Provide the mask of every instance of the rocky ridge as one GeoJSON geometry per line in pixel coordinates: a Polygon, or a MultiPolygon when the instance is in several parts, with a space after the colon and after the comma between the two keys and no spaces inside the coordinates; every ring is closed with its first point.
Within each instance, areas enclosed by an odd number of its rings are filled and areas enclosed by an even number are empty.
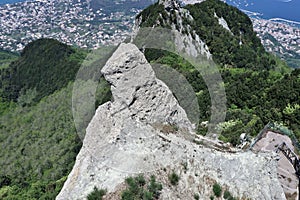
{"type": "MultiPolygon", "coordinates": [[[[193,126],[188,119],[186,113],[180,106],[170,90],[161,80],[157,79],[151,66],[146,60],[144,56],[135,45],[129,43],[120,45],[101,71],[110,84],[114,101],[103,104],[97,110],[87,129],[82,148],[76,159],[74,167],[57,198],[58,199],[85,199],[95,186],[108,190],[108,196],[112,194],[119,194],[118,191],[124,183],[124,179],[129,176],[134,176],[138,173],[149,175],[154,174],[163,184],[161,199],[193,199],[194,193],[199,193],[202,199],[208,199],[212,193],[212,183],[217,182],[229,189],[234,196],[255,199],[285,199],[283,190],[278,180],[276,171],[277,163],[272,154],[245,152],[231,154],[217,151],[195,143],[191,140],[187,140],[185,136],[195,137],[193,126]],[[168,182],[168,175],[171,171],[175,171],[181,177],[177,187],[172,187],[168,182]]],[[[107,199],[120,199],[118,195],[112,196],[107,199]]]]}

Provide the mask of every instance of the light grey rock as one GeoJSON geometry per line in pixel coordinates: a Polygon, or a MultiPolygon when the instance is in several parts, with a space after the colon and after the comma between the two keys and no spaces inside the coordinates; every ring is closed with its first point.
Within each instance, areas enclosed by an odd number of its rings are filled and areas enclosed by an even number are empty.
{"type": "Polygon", "coordinates": [[[195,136],[192,129],[192,125],[188,119],[185,112],[178,103],[167,86],[161,81],[157,79],[150,65],[135,45],[131,44],[121,44],[101,71],[110,83],[114,101],[103,104],[97,110],[87,129],[82,148],[77,157],[76,162],[56,200],[85,199],[94,187],[106,189],[110,192],[115,192],[128,176],[133,176],[139,173],[152,174],[156,175],[157,179],[164,183],[164,188],[161,195],[161,199],[193,199],[193,195],[199,192],[202,199],[208,199],[212,192],[212,180],[216,181],[223,185],[227,185],[232,194],[239,197],[247,197],[253,199],[284,199],[283,191],[277,178],[276,168],[277,162],[267,154],[255,154],[251,152],[231,154],[224,152],[220,152],[200,146],[183,136],[195,136]],[[162,173],[164,168],[176,171],[181,177],[178,187],[168,187],[168,173],[162,173]],[[182,163],[187,163],[187,169],[182,170],[182,163]]]}
{"type": "Polygon", "coordinates": [[[218,23],[225,29],[229,31],[232,36],[233,34],[228,25],[228,24],[224,18],[222,17],[217,16],[216,12],[215,14],[214,12],[214,17],[218,19],[218,23]]]}
{"type": "Polygon", "coordinates": [[[167,123],[171,125],[175,125],[179,128],[187,129],[191,132],[192,126],[184,110],[179,105],[172,93],[164,83],[155,77],[154,71],[143,55],[134,44],[121,44],[120,46],[109,60],[101,71],[105,78],[111,85],[111,89],[114,100],[112,107],[112,112],[117,114],[120,110],[127,113],[133,119],[147,123],[153,124],[156,123],[167,123]]]}
{"type": "Polygon", "coordinates": [[[180,6],[178,2],[173,0],[159,0],[159,4],[165,5],[163,6],[167,9],[178,9],[180,6]]]}

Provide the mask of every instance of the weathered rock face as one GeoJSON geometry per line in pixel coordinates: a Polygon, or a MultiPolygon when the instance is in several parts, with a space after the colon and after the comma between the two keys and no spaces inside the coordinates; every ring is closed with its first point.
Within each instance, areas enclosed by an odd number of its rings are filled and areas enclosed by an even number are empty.
{"type": "Polygon", "coordinates": [[[111,85],[111,89],[114,100],[112,108],[117,112],[124,109],[128,111],[131,118],[141,122],[153,124],[156,123],[167,123],[171,125],[175,125],[181,128],[187,128],[190,132],[192,126],[188,119],[184,110],[179,105],[177,101],[173,96],[172,93],[164,83],[156,78],[152,68],[143,55],[134,44],[122,44],[102,70],[102,72],[106,79],[111,85]]]}
{"type": "MultiPolygon", "coordinates": [[[[194,136],[192,126],[185,112],[178,103],[172,93],[164,83],[157,79],[150,65],[135,45],[131,44],[121,44],[106,64],[102,71],[105,77],[110,83],[114,101],[101,105],[97,110],[87,129],[82,148],[76,159],[74,167],[57,198],[63,200],[72,199],[85,199],[95,186],[99,188],[107,189],[109,193],[114,192],[123,184],[126,177],[136,175],[136,173],[153,174],[164,184],[161,199],[193,199],[194,193],[199,193],[202,199],[208,199],[212,193],[211,185],[216,181],[230,190],[234,196],[247,197],[253,199],[284,199],[284,194],[277,177],[276,168],[277,162],[268,154],[255,154],[251,152],[231,154],[217,151],[204,147],[186,139],[185,135],[194,136]],[[174,170],[180,175],[179,187],[170,187],[168,181],[168,173],[174,170]]],[[[108,199],[120,199],[119,195],[108,199]]]]}

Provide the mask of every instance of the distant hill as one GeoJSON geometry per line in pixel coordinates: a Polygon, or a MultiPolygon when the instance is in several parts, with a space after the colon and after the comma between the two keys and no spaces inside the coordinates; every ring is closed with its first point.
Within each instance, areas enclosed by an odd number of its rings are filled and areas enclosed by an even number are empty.
{"type": "Polygon", "coordinates": [[[73,80],[80,66],[80,62],[84,59],[86,54],[84,51],[78,50],[52,39],[41,39],[33,42],[26,46],[22,52],[20,58],[11,63],[9,67],[1,70],[0,79],[1,80],[0,85],[2,90],[0,94],[3,99],[8,100],[17,101],[21,95],[34,95],[33,101],[37,102],[42,98],[66,86],[69,82],[73,80]]]}

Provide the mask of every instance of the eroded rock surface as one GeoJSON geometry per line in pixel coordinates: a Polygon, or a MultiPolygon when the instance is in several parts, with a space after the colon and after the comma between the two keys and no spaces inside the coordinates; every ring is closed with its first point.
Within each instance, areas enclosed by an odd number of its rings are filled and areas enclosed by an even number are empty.
{"type": "MultiPolygon", "coordinates": [[[[194,193],[199,193],[202,199],[208,199],[212,193],[212,184],[216,181],[230,190],[232,194],[238,197],[245,197],[253,199],[284,199],[284,194],[277,177],[276,169],[277,164],[270,154],[255,154],[251,152],[230,154],[225,152],[220,152],[203,146],[186,139],[185,135],[194,136],[192,125],[188,119],[186,113],[180,106],[170,90],[163,82],[157,79],[151,66],[136,46],[132,44],[121,44],[103,68],[102,72],[111,85],[111,89],[114,101],[103,104],[97,110],[87,129],[82,148],[77,157],[74,167],[57,198],[63,200],[72,199],[84,199],[96,187],[106,189],[112,194],[124,183],[124,179],[129,176],[134,176],[138,173],[153,174],[164,184],[161,199],[193,199],[194,193]],[[181,176],[177,187],[168,186],[168,173],[174,170],[181,176]]],[[[109,199],[120,199],[119,195],[109,199]]]]}

